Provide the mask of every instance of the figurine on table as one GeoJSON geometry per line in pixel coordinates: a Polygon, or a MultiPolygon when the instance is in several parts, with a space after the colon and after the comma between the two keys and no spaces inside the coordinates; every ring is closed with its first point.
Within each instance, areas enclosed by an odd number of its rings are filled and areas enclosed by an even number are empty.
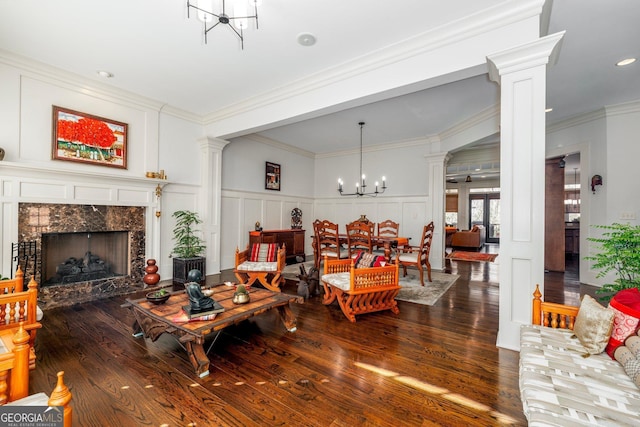
{"type": "Polygon", "coordinates": [[[200,311],[212,309],[214,307],[215,301],[211,298],[203,294],[200,283],[202,279],[202,274],[198,269],[189,270],[187,277],[188,283],[185,284],[186,291],[189,298],[191,309],[193,311],[200,311]]]}

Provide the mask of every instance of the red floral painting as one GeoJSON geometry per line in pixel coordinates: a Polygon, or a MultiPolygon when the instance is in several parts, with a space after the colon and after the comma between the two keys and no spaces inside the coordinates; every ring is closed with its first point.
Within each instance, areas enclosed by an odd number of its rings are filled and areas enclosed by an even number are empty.
{"type": "Polygon", "coordinates": [[[88,163],[119,168],[127,168],[127,124],[59,107],[53,105],[53,148],[52,155],[53,159],[88,163]]]}

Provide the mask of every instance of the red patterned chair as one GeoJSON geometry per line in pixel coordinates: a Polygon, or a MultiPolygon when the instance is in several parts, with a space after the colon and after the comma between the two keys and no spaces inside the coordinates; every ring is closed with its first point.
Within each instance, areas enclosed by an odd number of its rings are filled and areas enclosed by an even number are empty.
{"type": "Polygon", "coordinates": [[[240,283],[250,286],[257,281],[262,284],[265,288],[275,292],[280,292],[280,286],[283,280],[282,271],[286,264],[286,249],[284,243],[279,249],[277,244],[273,243],[255,243],[243,251],[236,249],[234,274],[240,283]]]}

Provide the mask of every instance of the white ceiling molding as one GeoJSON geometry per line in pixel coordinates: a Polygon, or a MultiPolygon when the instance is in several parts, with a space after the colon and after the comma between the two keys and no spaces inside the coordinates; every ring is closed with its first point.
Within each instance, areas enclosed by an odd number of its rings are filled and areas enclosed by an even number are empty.
{"type": "MultiPolygon", "coordinates": [[[[216,111],[205,115],[205,124],[209,125],[282,102],[294,97],[307,96],[316,91],[374,71],[379,75],[381,69],[410,60],[415,61],[418,57],[445,47],[453,48],[457,44],[473,45],[472,37],[488,36],[482,38],[486,44],[491,33],[510,26],[511,41],[522,41],[517,35],[524,37],[524,30],[520,34],[512,24],[539,17],[544,2],[540,0],[529,0],[520,2],[505,2],[498,5],[440,27],[432,29],[412,38],[350,61],[303,78],[216,111]]],[[[412,71],[412,66],[405,69],[405,80],[401,86],[426,80],[441,74],[425,75],[425,69],[412,71]],[[416,72],[415,82],[406,81],[406,74],[416,72]]],[[[391,86],[385,89],[381,87],[367,93],[361,93],[360,96],[398,87],[390,82],[391,86]]],[[[229,129],[220,129],[219,135],[227,135],[236,132],[229,129]]],[[[457,57],[449,51],[448,57],[457,57]]],[[[475,64],[467,63],[464,68],[475,64]]],[[[499,42],[506,43],[503,37],[499,42]]],[[[384,84],[385,80],[377,83],[384,84]]],[[[318,109],[323,107],[317,104],[318,109]]]]}
{"type": "Polygon", "coordinates": [[[235,139],[245,139],[249,140],[270,146],[297,154],[301,156],[311,158],[315,158],[315,154],[309,151],[293,146],[275,140],[261,135],[255,134],[251,134],[235,139]]]}
{"type": "Polygon", "coordinates": [[[159,101],[147,98],[134,93],[119,89],[113,87],[69,72],[55,67],[32,60],[0,49],[0,62],[20,70],[20,74],[35,79],[39,81],[101,99],[130,106],[135,105],[148,109],[158,111],[162,108],[163,104],[159,101]]]}

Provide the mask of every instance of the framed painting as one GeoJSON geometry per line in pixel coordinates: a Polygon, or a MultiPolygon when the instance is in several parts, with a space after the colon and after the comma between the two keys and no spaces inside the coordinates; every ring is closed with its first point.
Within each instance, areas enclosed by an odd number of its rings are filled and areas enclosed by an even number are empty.
{"type": "Polygon", "coordinates": [[[53,107],[52,144],[52,159],[85,163],[127,169],[127,124],[112,120],[56,106],[53,107]]]}
{"type": "Polygon", "coordinates": [[[265,189],[271,190],[280,191],[281,175],[281,169],[280,165],[270,162],[266,162],[266,170],[265,189]]]}

